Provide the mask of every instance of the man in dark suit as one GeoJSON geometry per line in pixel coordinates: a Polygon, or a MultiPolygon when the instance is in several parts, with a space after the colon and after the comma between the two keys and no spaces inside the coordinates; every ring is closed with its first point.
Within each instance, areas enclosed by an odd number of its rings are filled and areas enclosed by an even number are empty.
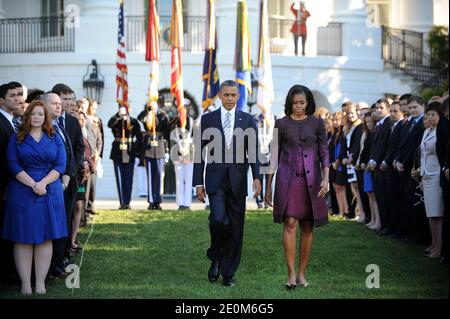
{"type": "Polygon", "coordinates": [[[377,115],[380,119],[376,125],[374,140],[371,149],[370,160],[368,164],[369,170],[374,171],[374,191],[379,210],[381,222],[381,227],[380,234],[385,234],[389,233],[389,229],[384,229],[387,224],[388,216],[388,212],[387,203],[388,199],[386,187],[387,183],[387,176],[386,172],[380,169],[380,165],[382,164],[387,148],[391,132],[392,122],[390,118],[390,103],[385,99],[379,99],[376,103],[376,111],[377,115]]]}
{"type": "MultiPolygon", "coordinates": [[[[64,192],[65,207],[68,231],[69,235],[71,232],[72,218],[78,185],[77,174],[86,174],[89,170],[88,164],[84,157],[84,145],[81,127],[78,120],[66,111],[69,107],[71,102],[75,100],[75,95],[73,90],[65,84],[58,84],[53,87],[51,92],[59,97],[61,104],[61,115],[54,121],[62,132],[67,135],[73,155],[73,159],[70,163],[69,175],[70,179],[64,192]]],[[[70,254],[69,256],[70,242],[69,237],[53,240],[54,250],[52,265],[50,271],[51,274],[57,277],[62,277],[61,271],[70,263],[70,254]],[[63,257],[61,258],[61,253],[63,257]]]]}
{"type": "Polygon", "coordinates": [[[449,204],[448,200],[449,188],[449,103],[448,95],[443,99],[442,106],[442,114],[440,117],[436,132],[436,151],[441,168],[440,183],[443,192],[444,208],[444,213],[443,230],[442,234],[443,244],[441,252],[442,262],[448,264],[448,252],[449,254],[448,238],[449,224],[448,226],[449,210],[449,204]]]}
{"type": "Polygon", "coordinates": [[[210,204],[210,225],[211,245],[207,252],[207,256],[212,262],[207,276],[211,282],[216,281],[221,273],[223,277],[223,284],[228,287],[233,286],[233,277],[239,265],[241,256],[247,192],[247,175],[249,163],[252,170],[254,195],[255,199],[261,191],[261,180],[259,172],[259,164],[257,156],[258,148],[257,128],[253,118],[250,114],[237,110],[236,105],[239,98],[239,89],[237,83],[233,81],[226,81],[221,85],[219,96],[222,102],[222,107],[215,111],[204,115],[201,119],[201,132],[196,141],[196,154],[193,177],[193,185],[196,189],[198,199],[204,204],[207,191],[210,204]],[[205,147],[207,156],[205,183],[203,176],[205,161],[203,155],[205,147]]]}
{"type": "MultiPolygon", "coordinates": [[[[6,196],[7,185],[10,177],[7,162],[7,148],[10,138],[15,132],[15,126],[13,122],[14,114],[20,105],[20,99],[19,94],[15,86],[11,84],[5,84],[0,86],[0,173],[0,231],[2,230],[3,226],[4,211],[6,196]]],[[[13,257],[13,243],[9,241],[5,240],[0,237],[0,283],[5,281],[12,282],[17,281],[17,274],[13,257]]]]}
{"type": "Polygon", "coordinates": [[[411,96],[408,100],[408,106],[410,114],[410,118],[405,126],[402,130],[397,152],[395,157],[395,166],[400,176],[400,181],[402,205],[402,221],[403,227],[402,232],[411,243],[417,241],[417,217],[414,208],[414,194],[418,184],[411,176],[411,171],[413,167],[415,153],[421,142],[424,130],[423,121],[423,115],[425,103],[422,98],[415,96],[411,96]]]}
{"type": "Polygon", "coordinates": [[[404,115],[398,102],[393,102],[390,108],[390,118],[392,122],[391,131],[384,159],[380,166],[381,170],[386,172],[387,176],[386,192],[387,198],[388,219],[386,223],[387,231],[391,231],[394,237],[399,237],[400,216],[401,202],[398,194],[400,194],[400,180],[397,171],[394,169],[393,164],[396,151],[400,140],[400,136],[403,125],[403,119],[404,115]]]}
{"type": "MultiPolygon", "coordinates": [[[[76,169],[76,165],[74,153],[71,141],[66,131],[59,122],[58,120],[61,116],[62,109],[61,105],[61,101],[58,95],[50,92],[41,96],[41,98],[45,104],[55,130],[60,136],[63,141],[65,147],[67,160],[65,172],[61,178],[64,191],[65,210],[66,214],[68,234],[70,234],[70,227],[73,208],[70,207],[70,197],[72,194],[72,188],[77,186],[76,169]]],[[[53,240],[52,260],[49,273],[53,277],[57,277],[62,278],[66,276],[65,268],[68,261],[64,261],[67,248],[68,237],[53,240]]]]}

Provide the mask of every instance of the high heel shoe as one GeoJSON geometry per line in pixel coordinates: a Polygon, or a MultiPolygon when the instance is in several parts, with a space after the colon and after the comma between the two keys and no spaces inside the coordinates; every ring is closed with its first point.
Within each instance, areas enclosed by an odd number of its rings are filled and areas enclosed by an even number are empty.
{"type": "Polygon", "coordinates": [[[290,283],[286,283],[285,287],[286,287],[287,290],[294,290],[297,286],[297,284],[296,283],[292,284],[290,283]]]}
{"type": "Polygon", "coordinates": [[[307,288],[309,284],[307,281],[303,282],[303,283],[299,281],[301,280],[297,279],[296,282],[297,286],[304,287],[302,288],[307,288]]]}

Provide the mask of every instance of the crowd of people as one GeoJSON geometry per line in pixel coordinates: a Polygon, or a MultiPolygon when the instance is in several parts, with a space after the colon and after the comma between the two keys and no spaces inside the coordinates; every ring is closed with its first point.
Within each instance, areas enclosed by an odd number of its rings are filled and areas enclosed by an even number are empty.
{"type": "Polygon", "coordinates": [[[441,262],[448,263],[448,181],[449,177],[448,154],[449,119],[448,92],[442,96],[434,96],[427,103],[420,97],[409,94],[401,95],[394,100],[380,99],[370,106],[363,102],[358,103],[348,102],[344,103],[341,110],[332,114],[322,108],[316,112],[316,116],[323,118],[326,127],[330,158],[330,178],[331,190],[328,197],[331,214],[348,219],[353,219],[379,234],[412,243],[429,244],[424,253],[430,258],[440,258],[441,262]]]}
{"type": "MultiPolygon", "coordinates": [[[[274,127],[285,131],[294,142],[297,138],[292,132],[310,132],[324,124],[326,136],[303,137],[302,157],[296,167],[301,168],[321,162],[326,170],[314,169],[314,191],[324,197],[327,192],[328,210],[312,198],[308,207],[300,197],[283,201],[275,192],[276,212],[286,205],[295,212],[285,230],[285,240],[295,240],[295,231],[301,216],[313,216],[317,226],[327,222],[324,212],[364,224],[378,234],[413,243],[429,244],[424,254],[448,263],[448,142],[448,94],[425,101],[417,96],[405,94],[393,100],[379,99],[370,107],[365,103],[345,102],[339,112],[331,113],[324,108],[316,108],[308,89],[298,86],[290,95],[290,109],[285,112],[293,121],[279,119],[274,127]],[[297,113],[295,103],[303,102],[310,107],[297,113]],[[310,114],[313,119],[321,118],[323,122],[310,119],[304,122],[310,114]],[[308,110],[316,110],[313,117],[308,110]],[[308,147],[314,148],[310,155],[308,147]]],[[[29,92],[20,83],[12,82],[0,86],[0,282],[20,280],[22,294],[32,294],[31,279],[35,279],[35,292],[44,294],[46,277],[65,278],[68,274],[65,269],[83,249],[77,239],[78,231],[96,214],[95,199],[97,177],[102,175],[104,140],[103,123],[96,113],[97,102],[83,98],[77,100],[73,90],[65,84],[57,84],[48,92],[37,90],[29,92]]],[[[194,130],[199,128],[199,122],[188,116],[185,126],[178,117],[169,118],[157,102],[146,106],[136,119],[130,116],[130,109],[120,108],[107,123],[114,137],[110,157],[113,162],[120,205],[119,209],[130,209],[135,166],[140,167],[140,195],[148,197],[149,210],[161,210],[164,165],[170,156],[175,165],[176,187],[176,201],[180,210],[190,209],[194,187],[202,184],[203,169],[194,169],[194,130]]],[[[273,168],[269,174],[254,173],[260,181],[266,183],[265,192],[257,192],[256,200],[259,208],[271,206],[273,168]]],[[[307,187],[310,170],[299,170],[293,185],[300,194],[309,194],[307,187]]],[[[292,273],[295,252],[287,260],[291,268],[288,286],[294,287],[296,280],[305,283],[306,260],[298,278],[292,273]]],[[[306,247],[313,225],[301,223],[306,247]]],[[[260,167],[269,166],[270,155],[267,150],[264,154],[260,167]]],[[[217,270],[212,277],[217,279],[218,261],[214,259],[211,267],[217,270]]],[[[218,205],[209,202],[205,191],[201,197],[207,205],[218,205]]],[[[280,221],[286,217],[283,210],[278,212],[280,221]]],[[[233,90],[234,84],[230,82],[225,89],[233,90]]],[[[281,146],[288,154],[290,145],[281,146]]],[[[263,123],[264,119],[260,117],[255,123],[263,123]]]]}
{"type": "Polygon", "coordinates": [[[97,171],[103,151],[103,132],[101,119],[96,115],[96,102],[83,99],[77,101],[73,90],[65,84],[57,84],[48,92],[37,90],[27,93],[26,88],[17,82],[0,85],[0,163],[1,167],[0,190],[0,227],[1,231],[0,254],[0,282],[16,283],[20,280],[22,293],[28,295],[32,293],[31,279],[35,277],[35,291],[39,294],[46,294],[45,279],[49,277],[64,278],[68,275],[65,268],[72,263],[73,256],[81,254],[82,248],[76,238],[81,224],[85,225],[88,218],[97,212],[94,205],[97,171]],[[34,277],[32,272],[34,260],[34,277]]]}

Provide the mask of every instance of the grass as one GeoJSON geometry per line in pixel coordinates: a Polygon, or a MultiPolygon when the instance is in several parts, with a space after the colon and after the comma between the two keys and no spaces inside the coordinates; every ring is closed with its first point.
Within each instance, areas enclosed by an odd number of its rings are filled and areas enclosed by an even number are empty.
{"type": "MultiPolygon", "coordinates": [[[[238,299],[269,298],[277,299],[332,298],[356,299],[361,298],[448,298],[448,268],[423,256],[423,246],[413,245],[377,236],[365,227],[351,221],[332,219],[330,225],[315,229],[315,240],[307,275],[310,285],[307,289],[299,289],[289,292],[283,288],[287,278],[281,239],[282,226],[272,222],[271,212],[249,211],[246,216],[243,253],[240,266],[235,277],[235,287],[225,288],[218,282],[211,284],[206,277],[209,263],[206,257],[206,250],[209,245],[208,215],[206,211],[189,212],[167,211],[158,212],[138,211],[102,211],[96,217],[91,238],[85,243],[92,226],[82,229],[79,239],[85,249],[80,272],[80,289],[67,289],[63,280],[52,281],[44,298],[54,299],[63,298],[167,298],[172,299],[187,298],[234,298],[238,299]],[[380,270],[380,289],[370,289],[366,288],[366,267],[370,264],[377,264],[380,270]]],[[[22,298],[17,287],[0,287],[0,298],[22,298]]]]}

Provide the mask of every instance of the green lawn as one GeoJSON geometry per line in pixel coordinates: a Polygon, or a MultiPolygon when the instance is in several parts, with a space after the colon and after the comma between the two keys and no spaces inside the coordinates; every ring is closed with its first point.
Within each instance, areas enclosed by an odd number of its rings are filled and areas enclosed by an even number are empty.
{"type": "MultiPolygon", "coordinates": [[[[287,278],[281,239],[282,226],[272,222],[271,212],[248,211],[246,219],[244,245],[241,263],[235,278],[236,285],[231,288],[222,287],[221,281],[211,284],[206,277],[209,263],[206,257],[206,250],[209,245],[208,215],[206,211],[195,212],[101,211],[96,217],[89,242],[85,244],[92,226],[84,228],[79,238],[85,249],[80,274],[80,289],[67,289],[64,280],[53,281],[48,288],[47,298],[237,298],[437,298],[448,298],[448,268],[423,256],[423,246],[413,245],[377,236],[365,227],[354,222],[333,219],[330,224],[315,230],[315,241],[307,275],[310,284],[309,288],[288,292],[283,288],[287,278]],[[380,269],[380,289],[366,289],[366,267],[370,264],[377,264],[380,269]]],[[[0,298],[20,298],[17,287],[0,287],[0,298]]]]}

